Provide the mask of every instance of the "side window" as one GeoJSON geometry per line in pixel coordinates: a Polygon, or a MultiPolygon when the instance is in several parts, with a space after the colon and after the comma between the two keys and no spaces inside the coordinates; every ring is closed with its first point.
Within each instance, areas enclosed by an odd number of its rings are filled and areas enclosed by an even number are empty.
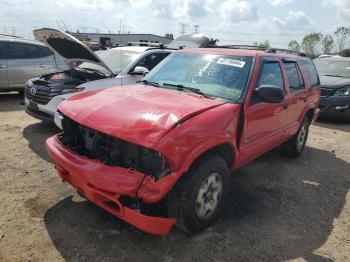
{"type": "Polygon", "coordinates": [[[48,57],[54,55],[52,51],[48,48],[43,46],[39,46],[36,48],[38,48],[40,53],[40,57],[48,57]]]}
{"type": "Polygon", "coordinates": [[[279,87],[283,89],[284,85],[282,73],[280,66],[278,62],[265,62],[262,69],[258,83],[257,87],[263,85],[271,85],[279,87]]]}
{"type": "MultiPolygon", "coordinates": [[[[262,85],[270,85],[278,87],[284,90],[284,84],[281,67],[280,68],[279,62],[275,61],[277,62],[265,62],[262,67],[257,86],[255,87],[258,87],[262,85]]],[[[258,103],[263,101],[258,97],[259,96],[253,95],[251,103],[253,104],[258,103]]]]}
{"type": "Polygon", "coordinates": [[[24,59],[39,58],[40,56],[40,52],[37,46],[35,45],[26,44],[16,43],[10,43],[9,46],[8,58],[11,59],[24,59]]]}
{"type": "Polygon", "coordinates": [[[152,53],[154,54],[150,54],[141,59],[136,65],[135,67],[138,66],[144,67],[148,69],[150,71],[166,57],[170,54],[168,53],[152,53]]]}
{"type": "Polygon", "coordinates": [[[2,59],[6,59],[6,43],[4,42],[0,42],[0,60],[2,59]]]}
{"type": "Polygon", "coordinates": [[[317,70],[313,62],[308,58],[304,58],[301,60],[307,76],[309,80],[311,88],[312,87],[314,87],[320,85],[320,82],[317,70]]]}
{"type": "Polygon", "coordinates": [[[285,62],[284,64],[285,66],[288,79],[290,92],[297,92],[305,89],[304,79],[303,78],[300,70],[298,66],[295,62],[285,62]]]}

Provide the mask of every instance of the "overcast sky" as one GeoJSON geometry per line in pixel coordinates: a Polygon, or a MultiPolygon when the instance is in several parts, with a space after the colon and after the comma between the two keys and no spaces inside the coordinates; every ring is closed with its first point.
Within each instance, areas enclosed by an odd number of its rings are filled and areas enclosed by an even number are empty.
{"type": "Polygon", "coordinates": [[[286,46],[289,40],[294,39],[300,40],[304,34],[315,31],[325,33],[332,33],[338,25],[350,26],[350,0],[167,0],[45,0],[0,0],[0,33],[12,33],[14,29],[17,34],[27,37],[32,37],[31,32],[34,28],[47,27],[59,28],[57,22],[62,26],[66,25],[69,30],[77,30],[89,32],[117,32],[120,28],[120,19],[126,30],[132,33],[152,33],[162,35],[168,32],[172,33],[176,36],[180,34],[180,23],[187,23],[186,32],[193,32],[195,23],[200,26],[199,31],[207,35],[220,39],[221,43],[247,44],[257,41],[269,40],[273,46],[286,46]]]}

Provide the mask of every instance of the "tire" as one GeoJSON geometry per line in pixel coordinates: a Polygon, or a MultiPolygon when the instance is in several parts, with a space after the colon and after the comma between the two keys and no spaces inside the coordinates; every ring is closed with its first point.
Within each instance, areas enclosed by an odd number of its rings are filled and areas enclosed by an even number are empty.
{"type": "Polygon", "coordinates": [[[282,144],[282,152],[287,156],[292,158],[299,157],[303,153],[308,136],[309,130],[310,120],[306,117],[305,117],[297,133],[290,139],[286,142],[282,144]]]}
{"type": "Polygon", "coordinates": [[[214,155],[202,159],[196,163],[191,168],[180,180],[169,194],[167,200],[168,216],[177,218],[177,227],[189,233],[197,233],[208,227],[215,222],[227,199],[230,186],[230,172],[226,162],[218,156],[214,155]]]}

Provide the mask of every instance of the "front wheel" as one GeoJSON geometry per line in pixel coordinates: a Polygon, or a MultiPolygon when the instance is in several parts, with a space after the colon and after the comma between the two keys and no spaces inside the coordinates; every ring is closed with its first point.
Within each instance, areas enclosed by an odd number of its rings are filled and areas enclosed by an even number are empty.
{"type": "Polygon", "coordinates": [[[229,190],[230,185],[229,170],[226,162],[218,156],[213,156],[200,160],[195,164],[176,185],[170,193],[168,197],[168,210],[169,216],[177,218],[177,226],[184,231],[191,233],[196,233],[203,230],[215,222],[226,200],[229,190]]]}
{"type": "Polygon", "coordinates": [[[282,150],[287,156],[292,157],[296,157],[300,156],[303,152],[305,147],[308,136],[310,123],[308,118],[306,117],[305,117],[298,131],[291,139],[286,142],[282,144],[282,150]]]}

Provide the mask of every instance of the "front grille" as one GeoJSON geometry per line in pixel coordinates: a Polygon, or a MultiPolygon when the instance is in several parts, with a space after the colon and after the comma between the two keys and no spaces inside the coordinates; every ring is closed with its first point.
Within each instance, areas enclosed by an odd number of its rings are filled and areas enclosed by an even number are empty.
{"type": "Polygon", "coordinates": [[[86,127],[65,116],[64,117],[62,122],[63,132],[59,137],[59,139],[63,145],[80,155],[88,157],[88,158],[98,160],[107,165],[134,169],[147,175],[151,175],[157,178],[161,174],[162,170],[166,170],[167,166],[163,157],[159,152],[149,149],[103,133],[86,127]]]}
{"type": "Polygon", "coordinates": [[[336,91],[332,88],[329,88],[321,87],[321,96],[325,97],[333,95],[333,93],[336,91]]]}
{"type": "Polygon", "coordinates": [[[54,91],[52,91],[50,87],[46,86],[32,85],[26,85],[25,88],[25,94],[27,98],[39,104],[45,105],[54,97],[61,94],[61,92],[60,90],[54,91]]]}

